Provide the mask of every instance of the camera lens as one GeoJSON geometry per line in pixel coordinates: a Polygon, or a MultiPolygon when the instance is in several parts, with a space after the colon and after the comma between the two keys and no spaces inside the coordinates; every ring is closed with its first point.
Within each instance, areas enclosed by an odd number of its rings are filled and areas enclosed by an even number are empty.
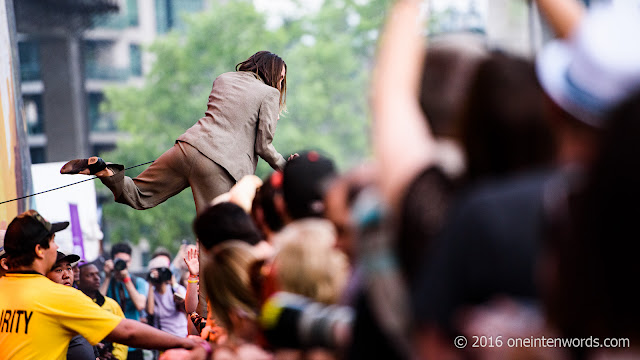
{"type": "Polygon", "coordinates": [[[118,271],[122,271],[122,270],[126,269],[127,265],[125,261],[121,259],[116,259],[114,263],[114,269],[118,271]]]}

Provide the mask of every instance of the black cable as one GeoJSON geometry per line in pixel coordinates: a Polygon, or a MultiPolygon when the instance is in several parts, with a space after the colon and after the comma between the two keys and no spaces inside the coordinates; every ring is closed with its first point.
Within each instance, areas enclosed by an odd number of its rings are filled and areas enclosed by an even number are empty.
{"type": "MultiPolygon", "coordinates": [[[[97,179],[98,178],[97,176],[93,176],[93,177],[73,183],[65,185],[55,188],[36,193],[20,197],[13,199],[0,202],[0,205],[11,202],[42,194],[60,189],[74,185],[84,182],[97,179]]],[[[148,162],[132,166],[124,169],[123,171],[124,171],[141,166],[152,163],[155,161],[150,161],[148,162]]]]}

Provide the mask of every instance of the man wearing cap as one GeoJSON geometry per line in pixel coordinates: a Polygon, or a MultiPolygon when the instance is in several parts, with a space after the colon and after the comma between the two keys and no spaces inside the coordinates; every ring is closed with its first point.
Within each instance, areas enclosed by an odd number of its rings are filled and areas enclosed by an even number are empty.
{"type": "Polygon", "coordinates": [[[5,274],[6,270],[5,259],[4,261],[5,256],[4,243],[5,230],[0,230],[0,278],[2,278],[5,274]]]}
{"type": "Polygon", "coordinates": [[[91,299],[75,289],[52,282],[44,276],[56,263],[58,246],[55,242],[55,233],[68,227],[68,222],[50,224],[35,210],[29,210],[15,217],[6,229],[5,240],[6,261],[9,270],[5,277],[0,278],[0,353],[0,359],[65,359],[70,340],[79,333],[94,345],[104,339],[139,347],[158,349],[179,348],[192,348],[200,344],[193,339],[181,338],[163,332],[141,323],[121,318],[100,309],[91,299]]]}
{"type": "MultiPolygon", "coordinates": [[[[113,299],[102,295],[99,290],[101,283],[101,279],[99,271],[96,265],[92,263],[79,264],[79,270],[78,289],[93,300],[100,308],[121,318],[126,318],[119,304],[113,299]]],[[[114,357],[119,360],[126,360],[128,353],[128,347],[124,345],[116,343],[112,343],[113,348],[111,352],[114,357]]]]}
{"type": "Polygon", "coordinates": [[[282,184],[286,210],[287,214],[292,220],[296,220],[311,217],[324,217],[324,207],[323,198],[329,183],[336,175],[336,169],[333,161],[315,151],[304,151],[297,157],[287,162],[284,168],[282,184]]]}
{"type": "MultiPolygon", "coordinates": [[[[80,257],[74,254],[66,255],[58,250],[56,261],[51,270],[46,273],[46,277],[56,283],[71,287],[74,281],[74,276],[71,264],[79,261],[80,257]]],[[[99,356],[99,355],[85,338],[80,335],[75,335],[70,342],[67,354],[67,359],[79,360],[86,359],[90,359],[92,360],[99,356]]]]}

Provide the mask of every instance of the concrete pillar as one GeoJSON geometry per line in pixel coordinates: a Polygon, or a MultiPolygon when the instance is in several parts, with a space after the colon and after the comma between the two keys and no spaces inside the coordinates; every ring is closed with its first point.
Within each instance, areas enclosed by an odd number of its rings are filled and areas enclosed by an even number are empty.
{"type": "Polygon", "coordinates": [[[84,89],[84,65],[83,44],[79,35],[69,34],[68,36],[59,38],[43,38],[40,47],[41,72],[44,89],[43,98],[44,113],[46,114],[45,123],[45,131],[47,138],[47,162],[62,161],[91,156],[88,142],[89,128],[87,117],[86,97],[84,89]]]}

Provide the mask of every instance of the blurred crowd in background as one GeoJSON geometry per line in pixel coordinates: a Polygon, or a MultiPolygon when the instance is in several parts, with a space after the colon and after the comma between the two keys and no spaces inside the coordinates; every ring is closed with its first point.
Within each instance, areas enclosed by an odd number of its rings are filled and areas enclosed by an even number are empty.
{"type": "Polygon", "coordinates": [[[127,319],[140,320],[179,337],[196,335],[208,342],[213,351],[177,349],[157,352],[103,342],[94,348],[100,358],[131,358],[296,359],[587,359],[639,357],[638,295],[633,289],[638,269],[635,236],[640,177],[636,147],[640,129],[640,7],[632,2],[614,1],[585,9],[575,0],[537,0],[537,5],[557,37],[531,60],[447,35],[432,37],[426,45],[420,31],[420,1],[398,0],[393,6],[380,41],[371,92],[375,160],[340,174],[329,157],[310,149],[264,179],[248,175],[198,215],[192,225],[199,244],[184,244],[176,256],[157,248],[145,274],[130,274],[131,247],[115,243],[105,264],[83,263],[77,256],[60,254],[49,279],[77,288],[127,319]],[[597,339],[600,346],[508,346],[509,339],[597,339]]]}

